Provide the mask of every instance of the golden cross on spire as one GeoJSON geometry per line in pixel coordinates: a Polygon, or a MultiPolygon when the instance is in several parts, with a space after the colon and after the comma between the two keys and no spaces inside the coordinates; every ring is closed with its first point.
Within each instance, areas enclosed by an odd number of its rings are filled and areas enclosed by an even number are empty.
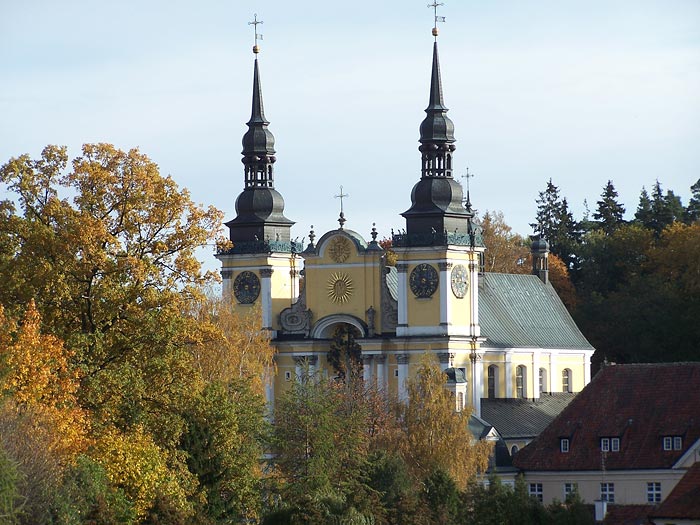
{"type": "Polygon", "coordinates": [[[259,24],[263,24],[263,20],[257,21],[257,15],[255,12],[254,16],[254,20],[247,23],[254,26],[254,42],[253,51],[256,55],[259,51],[258,40],[263,40],[263,35],[258,32],[257,27],[259,24]]]}
{"type": "Polygon", "coordinates": [[[430,4],[426,7],[433,8],[434,12],[434,26],[432,30],[432,34],[437,41],[438,31],[439,33],[437,26],[438,22],[446,22],[446,17],[437,15],[437,10],[439,6],[444,6],[444,3],[440,3],[435,0],[432,1],[434,2],[430,4]]]}

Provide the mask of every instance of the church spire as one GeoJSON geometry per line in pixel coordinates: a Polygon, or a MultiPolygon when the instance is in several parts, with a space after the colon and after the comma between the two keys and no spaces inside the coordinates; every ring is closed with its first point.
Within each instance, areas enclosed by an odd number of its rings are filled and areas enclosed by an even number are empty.
{"type": "Polygon", "coordinates": [[[429,7],[435,8],[435,22],[432,32],[434,38],[429,103],[425,111],[426,115],[420,126],[421,178],[414,186],[411,195],[412,207],[402,214],[406,221],[406,234],[400,239],[395,239],[397,244],[417,246],[469,243],[470,221],[472,214],[464,208],[462,187],[452,176],[452,157],[455,150],[454,125],[447,115],[447,108],[444,104],[437,41],[437,23],[445,21],[444,17],[437,16],[437,7],[443,5],[435,1],[429,7]]]}
{"type": "MultiPolygon", "coordinates": [[[[248,130],[244,135],[242,141],[243,149],[242,153],[243,157],[242,161],[245,167],[245,187],[274,187],[274,164],[276,160],[274,146],[274,136],[268,128],[269,123],[266,119],[264,114],[262,90],[260,79],[257,51],[254,65],[252,107],[250,120],[247,122],[248,130]]],[[[257,45],[253,48],[258,49],[257,45]]]]}
{"type": "Polygon", "coordinates": [[[426,115],[420,127],[420,150],[422,154],[422,177],[452,177],[452,154],[455,149],[454,124],[447,115],[448,108],[444,105],[441,80],[437,40],[433,47],[433,56],[431,80],[429,104],[425,111],[426,115]]]}
{"type": "Polygon", "coordinates": [[[230,231],[230,238],[234,245],[233,251],[239,253],[256,253],[262,251],[287,251],[291,250],[290,229],[294,223],[284,216],[284,201],[280,193],[274,188],[275,139],[268,127],[269,123],[265,118],[258,60],[259,49],[258,40],[263,37],[257,31],[257,26],[264,22],[257,20],[257,14],[251,23],[255,28],[253,87],[251,117],[247,123],[248,129],[242,138],[244,173],[244,189],[236,201],[237,217],[226,223],[230,231]]]}

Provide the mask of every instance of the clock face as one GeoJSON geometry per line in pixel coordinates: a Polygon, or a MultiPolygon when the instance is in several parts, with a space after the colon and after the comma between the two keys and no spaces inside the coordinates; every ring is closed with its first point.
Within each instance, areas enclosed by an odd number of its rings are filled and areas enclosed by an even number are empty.
{"type": "Polygon", "coordinates": [[[439,280],[438,274],[434,267],[428,264],[420,264],[414,268],[410,275],[409,282],[412,291],[417,298],[427,298],[433,295],[437,288],[439,280]]]}
{"type": "Polygon", "coordinates": [[[454,294],[457,298],[464,298],[468,289],[468,275],[467,270],[464,265],[458,264],[453,267],[451,273],[451,287],[454,294]]]}
{"type": "Polygon", "coordinates": [[[234,294],[239,303],[244,304],[251,304],[256,300],[260,292],[260,281],[256,274],[250,271],[244,271],[236,276],[233,285],[234,294]]]}

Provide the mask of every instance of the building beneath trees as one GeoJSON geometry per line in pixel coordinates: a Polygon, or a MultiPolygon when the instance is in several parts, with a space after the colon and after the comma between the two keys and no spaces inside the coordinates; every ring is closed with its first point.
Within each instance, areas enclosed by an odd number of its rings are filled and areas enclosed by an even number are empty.
{"type": "MultiPolygon", "coordinates": [[[[420,175],[417,181],[406,180],[406,197],[405,226],[392,235],[392,257],[380,246],[374,227],[367,240],[361,234],[345,228],[342,200],[338,228],[318,235],[312,230],[305,246],[291,240],[292,221],[285,216],[284,199],[275,188],[275,142],[265,117],[256,44],[253,78],[252,114],[243,141],[244,188],[236,200],[236,217],[228,223],[231,245],[216,255],[222,263],[223,293],[230,296],[238,312],[249,312],[257,305],[277,351],[277,376],[267,391],[270,401],[306,369],[333,376],[344,372],[355,363],[365,380],[403,399],[406,395],[405,381],[414,373],[424,352],[434,354],[447,374],[457,411],[470,404],[480,415],[482,398],[538,398],[545,392],[579,392],[590,380],[590,361],[594,350],[582,335],[548,280],[548,243],[535,237],[532,244],[533,275],[511,275],[481,272],[484,247],[469,197],[453,177],[454,127],[444,104],[436,37],[433,52],[429,100],[425,118],[420,125],[420,164],[415,165],[420,175]]],[[[299,212],[304,203],[293,203],[299,212]]]]}

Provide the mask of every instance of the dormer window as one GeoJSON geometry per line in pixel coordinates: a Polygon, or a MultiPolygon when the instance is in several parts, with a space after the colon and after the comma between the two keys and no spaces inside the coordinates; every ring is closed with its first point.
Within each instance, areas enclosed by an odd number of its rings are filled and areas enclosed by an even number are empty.
{"type": "Polygon", "coordinates": [[[606,452],[620,452],[620,437],[606,437],[600,439],[600,445],[601,451],[606,452]]]}
{"type": "Polygon", "coordinates": [[[620,439],[618,438],[611,438],[611,451],[615,452],[619,452],[620,448],[620,439]]]}
{"type": "Polygon", "coordinates": [[[682,450],[682,443],[683,441],[681,436],[665,436],[663,439],[663,450],[666,451],[677,450],[682,450]]]}
{"type": "Polygon", "coordinates": [[[568,453],[569,451],[570,443],[568,438],[561,438],[560,441],[560,451],[563,453],[568,453]]]}

